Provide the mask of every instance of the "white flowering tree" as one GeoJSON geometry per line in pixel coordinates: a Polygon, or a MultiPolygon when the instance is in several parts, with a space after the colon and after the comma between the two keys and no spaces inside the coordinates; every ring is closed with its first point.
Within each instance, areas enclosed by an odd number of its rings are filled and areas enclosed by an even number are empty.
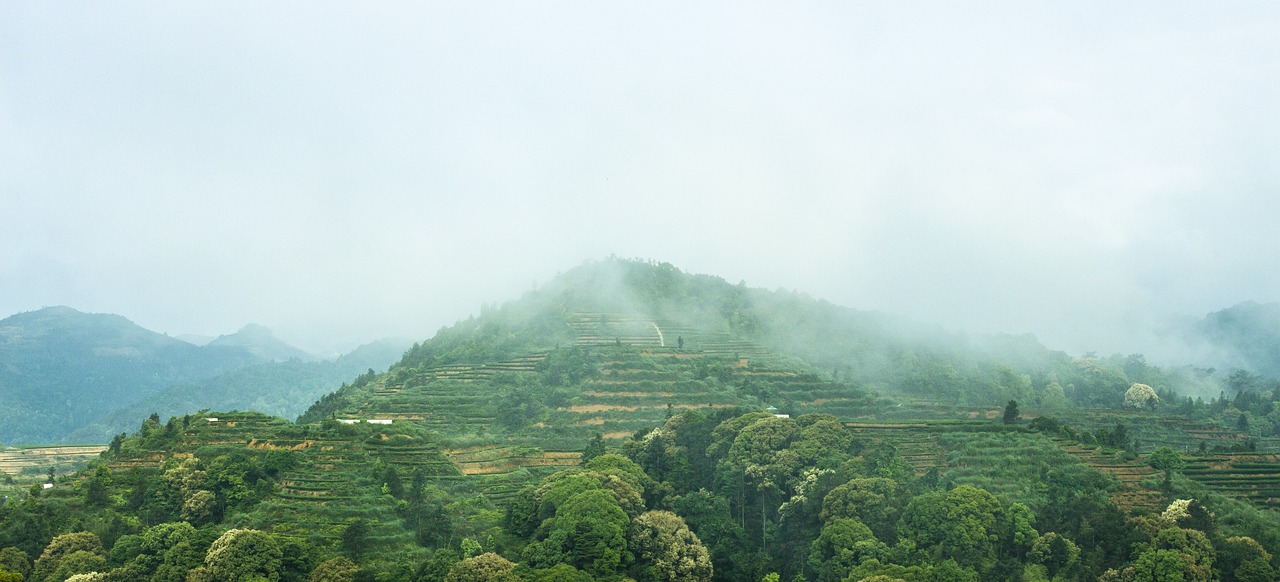
{"type": "Polygon", "coordinates": [[[1154,410],[1159,403],[1159,398],[1154,389],[1149,385],[1138,383],[1133,383],[1125,393],[1124,400],[1125,407],[1154,410]]]}

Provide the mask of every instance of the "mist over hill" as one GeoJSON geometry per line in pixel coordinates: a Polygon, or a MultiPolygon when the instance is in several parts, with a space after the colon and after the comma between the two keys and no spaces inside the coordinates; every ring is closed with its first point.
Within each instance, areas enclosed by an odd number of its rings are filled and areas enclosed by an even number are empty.
{"type": "Polygon", "coordinates": [[[1260,303],[1249,301],[1206,315],[1203,319],[1185,324],[1180,331],[1183,339],[1205,360],[1204,364],[1226,369],[1242,369],[1273,378],[1280,378],[1280,303],[1260,303]]]}
{"type": "Polygon", "coordinates": [[[1205,370],[1182,366],[1152,366],[1139,354],[1078,357],[1044,346],[1032,335],[973,336],[883,313],[857,310],[789,291],[753,288],[709,275],[685,273],[667,263],[612,258],[581,265],[511,302],[483,307],[481,314],[442,329],[431,339],[414,345],[385,375],[365,377],[316,403],[300,420],[313,421],[333,415],[364,416],[401,413],[420,419],[426,414],[447,423],[463,417],[488,429],[500,429],[512,406],[525,410],[526,419],[508,419],[505,429],[529,432],[527,425],[584,426],[619,432],[672,404],[700,402],[726,406],[776,407],[794,413],[840,409],[844,415],[872,414],[872,409],[859,410],[851,403],[870,405],[866,395],[877,394],[912,402],[981,407],[1001,406],[1012,399],[1029,408],[1050,411],[1067,407],[1119,407],[1131,383],[1147,383],[1166,395],[1214,397],[1222,390],[1221,378],[1205,370]],[[634,419],[620,412],[612,418],[566,412],[618,408],[607,394],[652,395],[645,404],[627,403],[634,419]],[[779,379],[804,377],[806,382],[784,382],[779,379]]]}
{"type": "MultiPolygon", "coordinates": [[[[1072,355],[1044,346],[1032,335],[968,335],[892,315],[847,308],[791,291],[753,288],[657,262],[610,258],[577,267],[512,301],[491,305],[408,349],[383,341],[332,362],[265,362],[167,389],[78,430],[71,439],[112,437],[96,467],[43,488],[30,486],[22,503],[0,503],[0,543],[43,558],[62,542],[38,528],[46,499],[57,524],[105,523],[113,576],[136,578],[165,566],[145,553],[148,537],[163,532],[208,532],[187,560],[171,568],[205,580],[230,539],[249,535],[293,558],[263,567],[283,579],[318,579],[340,553],[346,570],[397,581],[457,579],[479,548],[528,580],[617,580],[757,580],[772,570],[791,580],[861,580],[914,567],[912,580],[1051,579],[1031,540],[1046,539],[1080,555],[1059,565],[1055,581],[1109,579],[1108,571],[1141,572],[1157,555],[1141,540],[1189,534],[1193,509],[1183,519],[1169,512],[1169,499],[1193,499],[1223,535],[1203,538],[1203,548],[1280,545],[1275,447],[1280,441],[1280,386],[1260,375],[1150,364],[1142,354],[1072,355]],[[658,576],[648,563],[642,527],[657,520],[687,529],[700,556],[697,576],[658,576]],[[982,506],[984,535],[958,539],[950,528],[952,507],[982,506]],[[239,409],[278,410],[321,395],[295,422],[239,409]],[[880,559],[845,559],[833,543],[865,548],[880,559]],[[614,525],[605,543],[577,519],[614,525]],[[1229,397],[1190,398],[1244,383],[1250,387],[1229,397]],[[618,560],[579,559],[606,546],[618,560]],[[976,551],[939,559],[961,542],[976,551]],[[1002,556],[1021,534],[1023,549],[1002,556]],[[338,377],[350,382],[328,392],[338,377]]],[[[1214,572],[1247,572],[1240,560],[1225,560],[1214,572]]],[[[1268,553],[1249,567],[1274,577],[1268,553]]]]}

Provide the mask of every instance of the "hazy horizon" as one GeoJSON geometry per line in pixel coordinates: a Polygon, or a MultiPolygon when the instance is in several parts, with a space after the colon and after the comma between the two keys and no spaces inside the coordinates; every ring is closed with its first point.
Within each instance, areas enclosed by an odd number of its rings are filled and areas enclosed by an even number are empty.
{"type": "Polygon", "coordinates": [[[122,315],[155,332],[219,336],[257,322],[291,344],[329,355],[388,335],[420,340],[494,302],[504,302],[584,262],[613,255],[657,260],[754,287],[791,289],[844,306],[888,312],[975,333],[1032,333],[1049,347],[1074,353],[1155,351],[1161,326],[1249,301],[1280,301],[1280,234],[1272,223],[1280,213],[1280,6],[1269,3],[983,3],[965,6],[726,3],[406,5],[133,3],[107,6],[19,1],[0,5],[0,309],[0,317],[53,305],[122,315]]]}

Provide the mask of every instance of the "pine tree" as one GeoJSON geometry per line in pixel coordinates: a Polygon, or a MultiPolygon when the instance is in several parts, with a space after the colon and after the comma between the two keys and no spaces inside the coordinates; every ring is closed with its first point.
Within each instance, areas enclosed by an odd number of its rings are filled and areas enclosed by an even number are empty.
{"type": "Polygon", "coordinates": [[[1004,410],[1003,419],[1004,424],[1014,424],[1018,419],[1020,414],[1016,400],[1010,400],[1004,410]]]}

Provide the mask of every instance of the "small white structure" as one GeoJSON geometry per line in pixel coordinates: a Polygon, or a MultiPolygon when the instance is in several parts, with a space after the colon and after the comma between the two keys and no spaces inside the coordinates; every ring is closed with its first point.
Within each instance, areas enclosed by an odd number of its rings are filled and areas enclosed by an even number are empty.
{"type": "Polygon", "coordinates": [[[54,487],[54,483],[43,483],[41,488],[46,490],[54,487]]]}
{"type": "Polygon", "coordinates": [[[203,419],[211,423],[218,422],[219,422],[219,418],[215,417],[207,417],[203,419]]]}
{"type": "Polygon", "coordinates": [[[391,425],[394,421],[391,419],[371,419],[366,421],[371,424],[387,425],[391,425]]]}
{"type": "Polygon", "coordinates": [[[348,424],[352,424],[363,423],[383,425],[391,425],[394,421],[391,419],[337,419],[339,423],[348,424]]]}

